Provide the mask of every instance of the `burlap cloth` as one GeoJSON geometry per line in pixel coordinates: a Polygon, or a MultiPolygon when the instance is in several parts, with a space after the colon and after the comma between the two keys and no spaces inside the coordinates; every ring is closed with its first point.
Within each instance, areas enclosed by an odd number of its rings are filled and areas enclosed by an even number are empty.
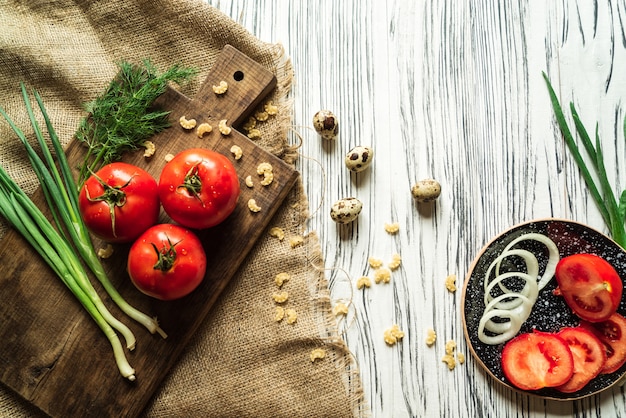
{"type": "MultiPolygon", "coordinates": [[[[265,234],[227,288],[207,319],[145,410],[145,416],[156,417],[192,416],[247,417],[347,417],[362,414],[365,410],[357,371],[350,354],[337,332],[330,310],[329,292],[323,273],[314,266],[322,265],[316,234],[307,234],[303,245],[291,249],[288,238],[305,234],[307,202],[299,182],[271,223],[285,229],[287,239],[280,241],[265,234]],[[286,287],[290,295],[289,304],[299,312],[295,325],[273,322],[274,308],[271,296],[276,289],[273,279],[278,269],[292,275],[286,287]],[[326,348],[327,358],[313,363],[309,358],[311,349],[326,348]]],[[[280,45],[261,42],[223,14],[198,0],[150,0],[84,1],[0,0],[0,104],[20,126],[28,127],[18,84],[22,80],[42,94],[53,122],[63,142],[69,143],[83,113],[83,104],[100,94],[117,71],[116,63],[123,59],[136,63],[148,57],[162,71],[175,63],[198,68],[200,73],[195,82],[183,87],[183,93],[192,97],[223,46],[231,44],[276,74],[279,84],[271,99],[280,104],[280,118],[263,125],[259,144],[291,164],[298,154],[287,142],[291,115],[289,95],[293,77],[292,68],[280,45]]],[[[0,163],[30,192],[38,186],[18,143],[3,120],[0,124],[0,163]]],[[[39,411],[0,384],[0,416],[18,417],[42,415],[39,411]]]]}

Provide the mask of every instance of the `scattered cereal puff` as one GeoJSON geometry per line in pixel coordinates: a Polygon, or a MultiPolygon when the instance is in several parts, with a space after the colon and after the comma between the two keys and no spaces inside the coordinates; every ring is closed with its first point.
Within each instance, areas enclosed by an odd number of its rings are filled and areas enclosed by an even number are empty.
{"type": "Polygon", "coordinates": [[[436,341],[436,333],[434,329],[431,328],[427,330],[427,333],[425,341],[428,346],[432,346],[436,341]]]}
{"type": "Polygon", "coordinates": [[[242,127],[243,130],[247,132],[249,132],[256,127],[256,124],[257,120],[253,117],[249,117],[242,127]]]}
{"type": "Polygon", "coordinates": [[[402,260],[400,255],[398,254],[393,254],[392,259],[392,260],[388,265],[388,266],[391,271],[395,271],[396,270],[401,266],[401,262],[402,260]]]}
{"type": "Polygon", "coordinates": [[[374,272],[374,279],[376,284],[385,283],[389,283],[391,279],[391,272],[388,268],[381,267],[374,272]]]}
{"type": "Polygon", "coordinates": [[[271,116],[278,114],[278,107],[275,105],[270,101],[269,101],[264,105],[264,109],[267,114],[271,116]]]}
{"type": "Polygon", "coordinates": [[[272,296],[275,302],[280,304],[285,303],[288,299],[288,292],[284,291],[280,291],[282,292],[274,293],[273,296],[272,296]]]}
{"type": "Polygon", "coordinates": [[[368,259],[368,263],[371,268],[376,269],[382,267],[383,263],[384,262],[380,259],[372,257],[369,257],[368,259]]]}
{"type": "Polygon", "coordinates": [[[262,208],[257,204],[255,199],[249,199],[248,202],[248,207],[251,212],[256,212],[254,213],[261,211],[262,208]]]}
{"type": "Polygon", "coordinates": [[[227,120],[225,119],[221,120],[220,120],[218,124],[218,128],[221,134],[224,135],[228,135],[231,133],[232,129],[227,124],[227,120]]]}
{"type": "Polygon", "coordinates": [[[188,120],[184,115],[180,117],[179,122],[182,128],[186,130],[190,130],[194,128],[196,124],[197,123],[195,119],[190,119],[188,120]]]}
{"type": "Polygon", "coordinates": [[[450,354],[446,354],[442,357],[442,361],[447,364],[448,369],[453,371],[456,366],[456,362],[454,356],[450,354]]]}
{"type": "Polygon", "coordinates": [[[464,354],[459,352],[458,354],[457,352],[457,359],[459,364],[464,364],[465,362],[465,356],[464,354]]]}
{"type": "Polygon", "coordinates": [[[393,345],[395,344],[403,338],[405,334],[401,330],[397,324],[394,324],[392,327],[384,331],[384,338],[385,342],[389,345],[393,345]]]}
{"type": "Polygon", "coordinates": [[[266,186],[272,183],[274,177],[273,172],[273,168],[271,164],[267,162],[263,162],[258,165],[257,170],[257,174],[262,175],[263,175],[263,179],[260,183],[264,186],[266,186]]]}
{"type": "Polygon", "coordinates": [[[151,141],[148,141],[148,140],[143,142],[143,147],[145,148],[143,156],[146,158],[149,158],[153,156],[156,150],[156,148],[155,144],[151,141]]]}
{"type": "Polygon", "coordinates": [[[316,360],[320,360],[324,359],[326,355],[326,351],[325,350],[320,348],[317,348],[312,350],[310,354],[310,358],[311,362],[315,362],[316,360]]]}
{"type": "Polygon", "coordinates": [[[395,222],[397,223],[385,223],[384,228],[387,233],[392,234],[396,234],[399,230],[399,223],[395,222]]]}
{"type": "Polygon", "coordinates": [[[228,88],[228,84],[226,81],[222,80],[218,85],[213,85],[213,90],[216,95],[220,95],[225,94],[228,88]]]}
{"type": "Polygon", "coordinates": [[[280,273],[278,273],[275,277],[275,284],[280,288],[282,287],[284,283],[290,279],[290,275],[288,273],[284,272],[280,273]]]}
{"type": "Polygon", "coordinates": [[[284,230],[282,228],[278,227],[272,227],[269,231],[269,235],[273,237],[278,239],[279,241],[283,241],[285,236],[284,230]]]}
{"type": "Polygon", "coordinates": [[[445,284],[446,287],[449,292],[454,292],[457,290],[456,283],[456,275],[450,275],[446,277],[445,284]]]}
{"type": "MultiPolygon", "coordinates": [[[[445,345],[445,354],[442,358],[442,361],[447,364],[449,370],[453,370],[456,366],[456,361],[454,355],[457,345],[454,340],[448,340],[445,345]]],[[[464,363],[464,355],[461,356],[464,363]]]]}
{"type": "Polygon", "coordinates": [[[304,242],[304,238],[301,236],[291,236],[289,240],[291,248],[295,248],[303,244],[304,242]]]}
{"type": "Polygon", "coordinates": [[[268,172],[272,172],[274,170],[273,169],[272,165],[268,162],[261,162],[257,167],[257,174],[262,175],[268,172]]]}
{"type": "Polygon", "coordinates": [[[356,285],[358,289],[360,289],[365,288],[363,287],[370,288],[371,286],[371,281],[369,277],[367,276],[361,276],[357,281],[356,285]]]}
{"type": "Polygon", "coordinates": [[[103,259],[109,258],[114,252],[114,247],[110,244],[108,244],[103,248],[98,249],[97,253],[98,257],[102,258],[103,259]]]}
{"type": "Polygon", "coordinates": [[[232,153],[235,160],[239,160],[241,159],[243,155],[243,151],[241,147],[237,145],[233,145],[230,149],[231,154],[232,153]]]}
{"type": "Polygon", "coordinates": [[[448,354],[453,354],[456,348],[456,342],[453,340],[448,340],[445,345],[445,353],[448,354]]]}
{"type": "Polygon", "coordinates": [[[261,121],[261,122],[265,121],[269,118],[269,114],[267,112],[263,111],[257,111],[254,116],[257,121],[261,121]]]}
{"type": "Polygon", "coordinates": [[[213,130],[212,126],[208,123],[204,122],[197,126],[196,131],[196,133],[199,138],[203,138],[204,135],[209,133],[213,130]]]}
{"type": "Polygon", "coordinates": [[[334,316],[343,315],[347,315],[348,313],[348,306],[343,303],[339,302],[333,307],[332,311],[334,316]]]}
{"type": "Polygon", "coordinates": [[[261,131],[258,129],[255,128],[248,131],[247,137],[250,139],[257,139],[261,137],[261,131]]]}
{"type": "Polygon", "coordinates": [[[164,160],[167,162],[170,162],[174,157],[174,155],[170,153],[169,153],[164,156],[164,160]]]}
{"type": "Polygon", "coordinates": [[[274,174],[271,172],[266,172],[263,174],[263,178],[260,183],[262,186],[266,186],[270,185],[273,181],[274,177],[274,174]]]}
{"type": "Polygon", "coordinates": [[[254,184],[251,176],[249,174],[245,179],[245,183],[248,188],[253,188],[254,186],[254,184]]]}
{"type": "Polygon", "coordinates": [[[274,320],[277,322],[281,322],[285,315],[285,310],[284,308],[280,306],[276,306],[275,311],[274,320]]]}
{"type": "Polygon", "coordinates": [[[285,313],[287,317],[287,323],[290,324],[294,324],[297,320],[297,313],[295,310],[295,309],[290,308],[285,310],[285,313]]]}

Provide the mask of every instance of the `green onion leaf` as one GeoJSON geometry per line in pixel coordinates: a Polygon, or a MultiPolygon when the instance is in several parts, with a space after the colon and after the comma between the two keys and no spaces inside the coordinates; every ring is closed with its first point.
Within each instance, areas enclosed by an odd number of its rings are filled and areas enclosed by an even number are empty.
{"type": "MultiPolygon", "coordinates": [[[[547,86],[556,120],[567,144],[592,197],[596,204],[605,223],[609,229],[613,238],[621,247],[626,248],[626,231],[625,226],[626,202],[626,190],[622,193],[618,203],[608,179],[597,124],[595,135],[595,147],[575,108],[574,104],[570,102],[570,109],[577,133],[583,144],[584,148],[592,163],[592,167],[599,181],[600,189],[596,184],[590,170],[582,156],[579,148],[569,128],[557,96],[547,76],[544,71],[543,76],[547,86]]],[[[626,139],[626,118],[624,124],[624,134],[626,139]]]]}

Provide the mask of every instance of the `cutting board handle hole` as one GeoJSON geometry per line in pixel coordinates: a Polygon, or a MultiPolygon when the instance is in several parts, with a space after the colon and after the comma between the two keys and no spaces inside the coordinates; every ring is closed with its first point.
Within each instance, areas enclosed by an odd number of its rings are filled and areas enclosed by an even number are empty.
{"type": "Polygon", "coordinates": [[[244,78],[244,74],[242,71],[238,70],[239,71],[235,71],[235,72],[233,75],[234,80],[237,81],[242,81],[244,78]]]}

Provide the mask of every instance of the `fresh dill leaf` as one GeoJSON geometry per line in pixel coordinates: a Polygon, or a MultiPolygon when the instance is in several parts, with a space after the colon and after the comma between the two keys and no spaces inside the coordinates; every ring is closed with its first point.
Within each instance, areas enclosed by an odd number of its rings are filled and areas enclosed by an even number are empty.
{"type": "MultiPolygon", "coordinates": [[[[607,174],[597,124],[595,134],[595,147],[575,108],[574,104],[570,102],[570,109],[577,133],[583,144],[584,148],[588,155],[601,187],[597,186],[589,168],[582,156],[572,133],[569,128],[561,106],[554,90],[546,74],[542,73],[547,86],[555,116],[566,143],[571,152],[591,195],[601,214],[605,223],[609,229],[613,240],[626,250],[626,230],[625,226],[626,216],[626,190],[622,192],[618,201],[612,190],[607,174]]],[[[624,134],[626,139],[626,118],[624,124],[624,134]]]]}
{"type": "Polygon", "coordinates": [[[108,163],[119,160],[124,153],[139,149],[145,140],[169,127],[168,116],[170,112],[153,108],[153,102],[166,91],[169,82],[180,83],[187,81],[198,72],[194,69],[174,65],[160,75],[150,60],[144,60],[141,67],[125,61],[118,63],[119,71],[104,93],[93,101],[85,104],[85,110],[90,114],[81,120],[75,137],[86,145],[87,153],[79,168],[79,184],[83,183],[89,175],[108,163]]]}

